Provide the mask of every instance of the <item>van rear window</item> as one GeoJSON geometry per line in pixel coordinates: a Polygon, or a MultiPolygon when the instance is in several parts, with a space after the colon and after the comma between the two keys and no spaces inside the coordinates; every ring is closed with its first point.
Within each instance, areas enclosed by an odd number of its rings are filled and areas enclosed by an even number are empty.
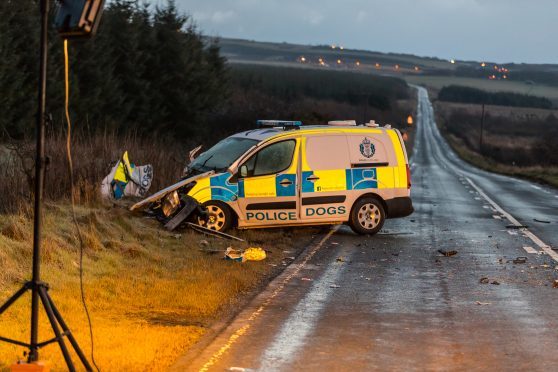
{"type": "Polygon", "coordinates": [[[373,135],[365,134],[359,135],[351,135],[347,136],[351,164],[372,163],[390,163],[390,157],[387,149],[391,143],[389,137],[384,135],[372,134],[373,135]]]}
{"type": "Polygon", "coordinates": [[[345,169],[350,167],[350,158],[347,143],[347,139],[345,135],[341,135],[337,136],[312,136],[307,138],[306,147],[306,155],[308,164],[310,169],[317,170],[345,169]]]}

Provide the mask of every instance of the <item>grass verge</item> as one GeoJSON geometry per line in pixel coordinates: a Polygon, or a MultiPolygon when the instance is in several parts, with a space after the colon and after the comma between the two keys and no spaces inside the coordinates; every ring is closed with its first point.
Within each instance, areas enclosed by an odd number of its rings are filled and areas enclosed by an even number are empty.
{"type": "MultiPolygon", "coordinates": [[[[170,365],[205,333],[211,323],[228,315],[244,298],[263,286],[267,281],[281,270],[287,256],[295,256],[298,250],[309,243],[316,230],[309,229],[260,231],[256,230],[236,232],[254,245],[260,245],[269,252],[266,261],[241,263],[222,260],[222,254],[213,251],[225,250],[227,246],[246,248],[248,244],[208,238],[189,231],[170,233],[163,230],[156,221],[137,215],[131,215],[126,209],[116,206],[78,207],[78,217],[86,242],[84,263],[86,296],[93,320],[96,361],[102,370],[164,370],[170,365]],[[205,240],[210,244],[201,246],[201,240],[205,240]]],[[[79,258],[78,245],[68,205],[63,203],[51,203],[46,206],[44,230],[42,276],[50,284],[52,297],[84,351],[89,355],[90,344],[87,324],[80,300],[78,262],[79,258]]],[[[31,211],[23,209],[20,213],[0,216],[0,302],[5,301],[24,281],[29,279],[31,271],[32,231],[31,211]]],[[[0,335],[25,341],[29,338],[30,295],[26,295],[0,317],[0,335]]],[[[23,348],[0,342],[0,370],[4,370],[19,358],[23,359],[23,348]]],[[[58,345],[49,345],[40,351],[41,360],[49,361],[54,370],[66,370],[58,345]]],[[[46,316],[41,312],[40,323],[40,340],[53,337],[46,316]]]]}
{"type": "Polygon", "coordinates": [[[526,166],[522,167],[518,166],[505,165],[483,156],[478,153],[471,150],[464,144],[462,140],[450,134],[444,134],[453,150],[464,160],[471,164],[488,171],[531,180],[545,184],[558,188],[558,167],[526,166]]]}

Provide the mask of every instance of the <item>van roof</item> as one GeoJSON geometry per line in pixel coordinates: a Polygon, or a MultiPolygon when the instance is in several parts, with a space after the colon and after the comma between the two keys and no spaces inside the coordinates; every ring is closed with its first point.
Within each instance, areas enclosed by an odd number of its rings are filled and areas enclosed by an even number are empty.
{"type": "Polygon", "coordinates": [[[287,137],[307,134],[324,133],[371,133],[378,134],[383,133],[391,129],[380,127],[354,126],[340,126],[318,125],[307,125],[295,130],[285,130],[282,128],[262,128],[250,130],[233,135],[233,137],[243,137],[260,141],[271,139],[277,137],[287,137]]]}

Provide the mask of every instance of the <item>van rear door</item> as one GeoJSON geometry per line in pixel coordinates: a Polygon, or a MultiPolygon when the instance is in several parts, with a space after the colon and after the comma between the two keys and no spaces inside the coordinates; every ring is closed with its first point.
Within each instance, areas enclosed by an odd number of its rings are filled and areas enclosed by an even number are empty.
{"type": "Polygon", "coordinates": [[[341,221],[346,220],[350,211],[344,204],[347,198],[346,177],[346,169],[351,166],[346,135],[337,133],[330,135],[311,135],[303,138],[303,145],[301,171],[301,188],[300,217],[302,222],[307,221],[317,222],[326,221],[341,221]]]}

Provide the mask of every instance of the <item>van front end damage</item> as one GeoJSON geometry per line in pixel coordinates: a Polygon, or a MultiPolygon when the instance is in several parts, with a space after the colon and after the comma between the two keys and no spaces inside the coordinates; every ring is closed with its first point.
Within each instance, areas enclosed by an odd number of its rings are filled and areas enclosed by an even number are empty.
{"type": "Polygon", "coordinates": [[[155,218],[171,231],[188,222],[196,222],[207,220],[208,216],[207,210],[194,198],[188,194],[196,185],[198,181],[210,176],[215,172],[207,172],[192,177],[186,178],[175,184],[166,188],[151,196],[137,203],[130,208],[131,211],[147,208],[146,212],[155,218]]]}

